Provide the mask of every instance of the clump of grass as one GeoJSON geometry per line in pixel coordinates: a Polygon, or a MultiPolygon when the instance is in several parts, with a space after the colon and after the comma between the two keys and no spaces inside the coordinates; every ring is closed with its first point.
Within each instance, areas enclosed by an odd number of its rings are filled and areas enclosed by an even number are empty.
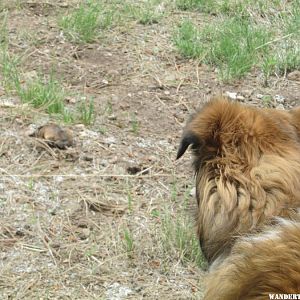
{"type": "Polygon", "coordinates": [[[245,75],[258,61],[260,54],[265,48],[258,50],[258,47],[266,43],[269,37],[269,33],[262,28],[255,26],[247,20],[237,18],[233,18],[217,24],[209,25],[199,31],[191,21],[186,21],[181,25],[175,38],[175,43],[181,54],[187,57],[197,58],[213,66],[217,66],[221,78],[224,80],[229,80],[233,78],[239,78],[245,75]]]}
{"type": "Polygon", "coordinates": [[[140,129],[140,125],[139,122],[136,117],[136,114],[132,114],[131,117],[131,122],[130,120],[131,126],[131,130],[134,134],[138,134],[140,129]]]}
{"type": "Polygon", "coordinates": [[[82,3],[78,8],[72,11],[67,15],[63,17],[58,21],[59,25],[66,34],[68,38],[74,41],[79,42],[85,42],[87,43],[95,41],[99,36],[102,30],[109,28],[113,22],[115,13],[113,8],[108,9],[104,10],[104,9],[98,1],[87,1],[86,3],[82,3]]]}
{"type": "Polygon", "coordinates": [[[132,232],[127,228],[126,227],[123,231],[123,239],[122,241],[124,250],[125,250],[130,258],[132,257],[135,246],[134,245],[134,240],[132,232]]]}
{"type": "Polygon", "coordinates": [[[63,122],[67,124],[71,124],[74,123],[75,119],[74,115],[71,111],[66,108],[65,108],[63,113],[62,114],[62,118],[63,122]]]}
{"type": "Polygon", "coordinates": [[[20,63],[20,59],[18,57],[12,56],[9,53],[6,49],[7,48],[2,48],[1,51],[0,64],[1,62],[1,72],[3,76],[3,80],[5,91],[10,92],[14,90],[20,90],[21,86],[18,67],[20,63]]]}
{"type": "Polygon", "coordinates": [[[95,113],[94,102],[91,98],[90,100],[83,102],[79,107],[79,119],[82,123],[86,125],[90,125],[94,122],[95,118],[95,113]]]}
{"type": "Polygon", "coordinates": [[[178,215],[174,218],[168,214],[162,217],[162,236],[163,246],[166,252],[175,254],[182,263],[192,262],[196,264],[201,267],[204,267],[205,261],[201,253],[198,241],[195,234],[195,229],[190,221],[187,216],[178,215]]]}
{"type": "Polygon", "coordinates": [[[50,114],[64,114],[65,110],[64,104],[65,92],[61,85],[59,85],[52,73],[48,80],[44,81],[39,77],[27,83],[23,86],[20,86],[17,92],[20,98],[23,103],[30,103],[33,107],[38,108],[42,108],[50,114]]]}
{"type": "MultiPolygon", "coordinates": [[[[300,50],[299,43],[300,21],[300,1],[298,0],[284,6],[281,1],[273,0],[269,2],[249,0],[245,1],[228,1],[215,1],[214,12],[217,16],[212,23],[200,29],[188,20],[184,21],[179,27],[174,39],[175,45],[180,53],[186,57],[197,59],[216,68],[222,80],[227,81],[242,77],[254,68],[259,70],[263,73],[264,83],[267,86],[269,77],[275,74],[280,75],[285,74],[289,71],[300,68],[300,50]],[[227,15],[234,16],[229,19],[227,15]]],[[[191,0],[177,0],[183,5],[181,8],[189,9],[201,4],[201,1],[191,0]]]]}
{"type": "Polygon", "coordinates": [[[181,54],[186,57],[193,58],[200,58],[202,54],[204,56],[205,52],[204,50],[205,50],[202,44],[202,40],[203,38],[194,24],[189,20],[185,20],[180,26],[174,40],[176,46],[180,53],[181,54]]]}
{"type": "Polygon", "coordinates": [[[141,24],[146,25],[154,24],[159,22],[163,15],[163,12],[161,12],[158,5],[160,1],[154,0],[150,1],[147,1],[141,5],[125,5],[124,8],[125,12],[127,12],[127,15],[131,16],[141,24]]]}

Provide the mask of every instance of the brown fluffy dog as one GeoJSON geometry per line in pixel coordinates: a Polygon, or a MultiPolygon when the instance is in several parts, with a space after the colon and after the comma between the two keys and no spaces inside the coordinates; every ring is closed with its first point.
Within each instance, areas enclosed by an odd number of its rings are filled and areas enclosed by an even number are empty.
{"type": "MultiPolygon", "coordinates": [[[[206,104],[203,109],[194,115],[185,128],[177,156],[179,159],[191,144],[194,155],[194,164],[196,175],[196,193],[198,205],[197,220],[198,234],[202,250],[209,263],[215,262],[215,267],[227,257],[237,237],[262,230],[264,225],[274,223],[274,216],[292,218],[300,204],[300,108],[288,112],[269,109],[259,109],[232,102],[224,98],[219,97],[206,104]]],[[[241,250],[245,255],[243,263],[246,276],[249,268],[255,267],[254,260],[248,262],[247,251],[255,253],[247,243],[238,242],[233,251],[232,257],[237,256],[241,250]]],[[[220,266],[219,277],[224,273],[224,263],[220,266]]],[[[240,276],[235,272],[243,272],[236,265],[233,274],[240,276]]],[[[281,257],[274,250],[274,261],[281,257]]],[[[229,296],[221,299],[240,299],[237,293],[237,298],[229,296]]],[[[226,262],[229,269],[232,262],[229,257],[226,262]]],[[[300,242],[299,232],[296,232],[298,242],[300,242]]],[[[277,263],[276,270],[280,270],[277,263]]],[[[266,243],[263,247],[269,247],[266,243]]],[[[220,281],[216,279],[215,284],[220,281]]]]}

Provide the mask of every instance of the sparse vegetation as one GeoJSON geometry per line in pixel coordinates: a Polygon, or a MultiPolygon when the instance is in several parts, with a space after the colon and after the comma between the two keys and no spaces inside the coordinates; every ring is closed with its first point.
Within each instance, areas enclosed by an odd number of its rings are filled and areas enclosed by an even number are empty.
{"type": "Polygon", "coordinates": [[[90,125],[94,122],[95,118],[95,116],[94,101],[91,99],[87,101],[84,101],[79,107],[79,112],[80,114],[79,119],[82,123],[86,125],[90,125]]]}
{"type": "MultiPolygon", "coordinates": [[[[267,20],[262,27],[260,20],[262,17],[253,13],[251,9],[252,1],[234,3],[228,2],[225,9],[225,2],[219,2],[214,12],[219,15],[212,24],[207,25],[200,29],[192,21],[188,20],[182,22],[174,38],[174,42],[180,53],[184,56],[194,58],[206,63],[218,69],[219,75],[222,80],[229,81],[236,78],[241,78],[255,68],[260,69],[264,76],[264,84],[267,84],[268,78],[275,73],[282,74],[286,72],[300,67],[299,54],[299,45],[296,36],[299,36],[299,25],[296,21],[300,18],[299,10],[294,7],[285,10],[275,17],[266,2],[257,4],[261,13],[267,20]],[[236,8],[238,13],[233,17],[228,18],[225,14],[231,14],[236,8]],[[279,32],[280,38],[277,37],[279,32]]],[[[187,5],[186,9],[203,2],[192,1],[193,5],[188,1],[181,1],[187,5]]],[[[278,7],[280,2],[276,1],[278,7]]]]}
{"type": "Polygon", "coordinates": [[[205,261],[199,249],[199,243],[196,237],[195,233],[195,229],[192,222],[188,219],[188,216],[180,212],[173,217],[167,213],[163,218],[162,222],[163,240],[163,246],[167,254],[168,253],[173,253],[174,255],[178,255],[178,259],[184,263],[191,262],[195,263],[200,267],[205,267],[205,261]]]}
{"type": "Polygon", "coordinates": [[[100,35],[102,30],[109,28],[113,23],[114,18],[116,13],[112,8],[105,10],[104,6],[98,1],[91,0],[86,2],[79,5],[79,7],[70,12],[59,20],[59,25],[70,39],[77,42],[87,43],[95,41],[100,35]]]}
{"type": "Polygon", "coordinates": [[[140,129],[139,122],[137,119],[136,115],[135,113],[131,115],[131,122],[130,120],[131,126],[131,130],[134,134],[138,134],[140,129]]]}
{"type": "Polygon", "coordinates": [[[42,108],[50,114],[63,114],[65,110],[64,100],[65,94],[64,90],[58,83],[55,79],[53,75],[51,75],[48,80],[43,81],[41,77],[37,77],[37,78],[30,81],[23,85],[19,83],[15,86],[17,89],[17,93],[23,103],[27,103],[31,104],[35,108],[42,108]]]}
{"type": "Polygon", "coordinates": [[[124,6],[124,9],[129,17],[132,17],[140,23],[140,24],[147,25],[158,23],[161,18],[163,17],[163,13],[160,6],[159,5],[161,1],[154,0],[146,1],[142,6],[139,2],[139,4],[128,4],[124,6]]]}
{"type": "Polygon", "coordinates": [[[134,249],[134,243],[133,236],[131,232],[128,228],[125,228],[123,234],[123,244],[125,251],[129,254],[127,255],[131,256],[134,249]]]}

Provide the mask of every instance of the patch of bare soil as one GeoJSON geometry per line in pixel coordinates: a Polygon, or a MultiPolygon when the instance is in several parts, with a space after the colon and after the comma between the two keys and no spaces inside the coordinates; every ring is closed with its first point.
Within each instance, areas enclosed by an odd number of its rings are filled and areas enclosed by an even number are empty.
{"type": "Polygon", "coordinates": [[[203,292],[203,270],[192,262],[182,263],[175,249],[166,251],[163,219],[166,214],[175,222],[184,215],[194,221],[195,200],[189,191],[194,186],[189,155],[177,163],[174,159],[185,119],[214,94],[230,92],[237,100],[261,106],[264,94],[271,96],[270,106],[290,107],[299,104],[299,82],[281,78],[272,78],[268,87],[262,87],[262,79],[254,73],[245,79],[229,84],[220,83],[215,72],[206,66],[179,57],[171,45],[172,22],[167,20],[148,26],[137,25],[127,31],[111,31],[103,41],[89,45],[78,45],[70,43],[58,28],[55,17],[74,3],[57,1],[41,4],[26,1],[18,8],[9,10],[10,51],[23,57],[23,66],[27,72],[35,71],[49,75],[53,69],[64,87],[72,93],[80,93],[93,97],[97,115],[95,123],[89,127],[81,124],[66,125],[74,134],[75,146],[65,150],[50,148],[29,137],[31,130],[49,121],[50,117],[41,111],[21,104],[17,98],[8,94],[0,86],[0,213],[0,299],[200,299],[203,292]]]}

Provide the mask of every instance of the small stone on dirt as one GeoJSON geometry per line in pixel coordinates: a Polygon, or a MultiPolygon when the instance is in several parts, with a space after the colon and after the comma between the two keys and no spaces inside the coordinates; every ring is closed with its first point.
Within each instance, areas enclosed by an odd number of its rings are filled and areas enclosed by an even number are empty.
{"type": "Polygon", "coordinates": [[[236,99],[240,101],[244,101],[245,99],[245,97],[241,95],[238,95],[236,99]]]}
{"type": "Polygon", "coordinates": [[[119,300],[126,299],[128,295],[132,293],[132,290],[129,288],[125,286],[122,286],[118,283],[116,282],[108,286],[106,293],[107,300],[119,300]]]}
{"type": "Polygon", "coordinates": [[[190,191],[189,195],[193,197],[196,197],[196,189],[194,186],[190,191]]]}
{"type": "Polygon", "coordinates": [[[225,91],[225,95],[231,99],[236,100],[237,98],[237,93],[235,92],[231,92],[227,91],[226,93],[225,91]]]}
{"type": "Polygon", "coordinates": [[[279,95],[275,95],[274,98],[277,103],[283,104],[285,100],[285,98],[283,96],[279,95]]]}
{"type": "Polygon", "coordinates": [[[296,81],[300,81],[300,71],[298,70],[296,70],[292,72],[287,75],[287,78],[290,80],[296,81]]]}
{"type": "Polygon", "coordinates": [[[110,137],[108,137],[103,140],[104,143],[109,145],[114,144],[116,144],[116,138],[112,136],[110,137]]]}
{"type": "Polygon", "coordinates": [[[85,125],[83,124],[76,124],[75,126],[76,130],[81,131],[83,131],[85,129],[85,125]]]}
{"type": "Polygon", "coordinates": [[[110,115],[109,117],[108,115],[108,120],[117,120],[117,119],[116,115],[110,115]]]}

